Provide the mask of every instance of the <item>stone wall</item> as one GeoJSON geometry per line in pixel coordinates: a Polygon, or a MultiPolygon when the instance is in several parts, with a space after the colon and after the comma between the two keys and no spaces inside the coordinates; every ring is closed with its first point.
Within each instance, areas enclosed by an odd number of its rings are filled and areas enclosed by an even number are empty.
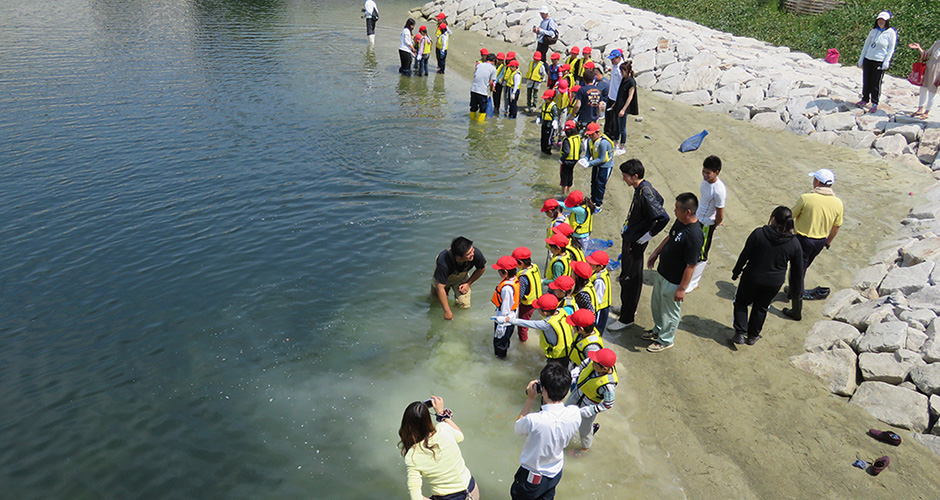
{"type": "MultiPolygon", "coordinates": [[[[880,110],[871,114],[854,106],[861,93],[861,70],[848,60],[849,66],[835,65],[751,38],[736,36],[680,19],[671,18],[609,0],[580,1],[570,0],[545,0],[559,27],[559,42],[552,48],[561,52],[572,46],[592,46],[597,61],[606,63],[606,53],[619,47],[633,63],[638,85],[664,97],[754,123],[764,128],[784,130],[827,144],[869,151],[875,155],[895,157],[906,163],[940,170],[937,152],[940,145],[940,123],[921,121],[899,113],[916,109],[916,88],[903,79],[885,76],[880,110]]],[[[539,9],[544,3],[503,0],[432,0],[412,14],[430,19],[444,11],[455,31],[467,29],[535,51],[536,39],[531,29],[540,22],[539,9]]]]}

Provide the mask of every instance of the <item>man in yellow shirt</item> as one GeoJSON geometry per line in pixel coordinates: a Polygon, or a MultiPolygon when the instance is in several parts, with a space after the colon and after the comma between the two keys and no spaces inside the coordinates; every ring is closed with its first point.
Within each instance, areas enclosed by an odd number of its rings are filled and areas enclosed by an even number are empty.
{"type": "MultiPolygon", "coordinates": [[[[834,181],[834,173],[827,169],[821,169],[808,175],[813,177],[813,192],[802,195],[792,209],[794,220],[794,228],[803,252],[803,267],[804,279],[806,270],[823,248],[828,249],[843,223],[843,202],[835,196],[831,186],[834,181]]],[[[803,291],[803,300],[813,300],[825,297],[811,291],[803,291]]]]}

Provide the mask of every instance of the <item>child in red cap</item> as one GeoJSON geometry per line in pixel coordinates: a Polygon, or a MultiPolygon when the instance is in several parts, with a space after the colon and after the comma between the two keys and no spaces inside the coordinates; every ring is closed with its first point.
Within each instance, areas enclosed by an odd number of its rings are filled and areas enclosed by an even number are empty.
{"type": "Polygon", "coordinates": [[[588,451],[593,442],[594,434],[599,430],[599,426],[594,421],[598,413],[609,410],[613,407],[615,398],[615,388],[619,380],[616,370],[616,353],[610,349],[604,348],[599,350],[588,352],[587,357],[581,364],[572,370],[572,379],[576,381],[574,389],[565,404],[580,407],[582,421],[579,430],[581,441],[580,454],[588,451]]]}
{"type": "Polygon", "coordinates": [[[597,250],[586,257],[586,262],[591,265],[594,273],[591,279],[591,283],[594,288],[598,303],[596,312],[596,321],[595,326],[599,334],[603,334],[606,328],[611,302],[611,292],[612,294],[611,282],[607,266],[610,260],[609,256],[604,250],[597,250]]]}
{"type": "Polygon", "coordinates": [[[535,107],[536,97],[540,88],[541,82],[545,81],[546,77],[545,65],[542,61],[542,54],[539,52],[534,52],[532,61],[530,61],[525,77],[527,82],[527,108],[531,109],[535,107]]]}
{"type": "MultiPolygon", "coordinates": [[[[541,209],[541,212],[545,213],[548,218],[552,220],[547,229],[546,234],[547,238],[551,238],[555,234],[553,230],[557,225],[566,222],[566,217],[558,201],[553,198],[550,198],[545,200],[541,209]]],[[[546,258],[545,265],[546,273],[552,256],[550,249],[550,245],[546,240],[546,247],[549,251],[546,258]]]]}
{"type": "Polygon", "coordinates": [[[550,89],[555,89],[559,78],[560,61],[561,55],[557,52],[553,52],[550,57],[550,64],[547,69],[547,87],[550,89]]]}
{"type": "Polygon", "coordinates": [[[558,277],[565,276],[570,276],[571,271],[570,266],[570,257],[566,249],[569,243],[568,238],[562,234],[556,233],[549,238],[545,239],[552,257],[550,262],[546,269],[546,274],[543,280],[543,286],[547,286],[558,277]]]}
{"type": "MultiPolygon", "coordinates": [[[[576,121],[569,120],[564,123],[564,131],[565,137],[562,141],[561,145],[560,184],[563,195],[568,196],[571,191],[573,180],[573,173],[574,167],[581,158],[582,139],[578,131],[576,121]]],[[[567,82],[563,80],[558,86],[566,85],[567,82]]]]}
{"type": "Polygon", "coordinates": [[[567,314],[571,314],[578,309],[578,308],[573,295],[575,283],[574,279],[570,276],[559,276],[547,286],[558,299],[561,304],[562,302],[567,314]]]}
{"type": "Polygon", "coordinates": [[[427,27],[423,25],[418,28],[419,33],[415,38],[416,42],[415,46],[417,51],[416,60],[416,76],[428,76],[428,63],[431,53],[433,44],[429,35],[428,37],[427,27]]]}
{"type": "MultiPolygon", "coordinates": [[[[520,286],[516,276],[518,263],[512,256],[501,256],[492,267],[498,271],[501,280],[496,287],[491,300],[497,309],[494,318],[503,317],[514,317],[517,313],[520,300],[520,286]]],[[[511,323],[497,321],[494,327],[494,335],[493,344],[496,357],[502,359],[506,357],[514,328],[511,323]]]]}
{"type": "Polygon", "coordinates": [[[533,302],[534,308],[538,309],[543,319],[537,320],[529,320],[514,318],[508,319],[513,325],[536,329],[542,332],[539,339],[540,347],[545,354],[548,361],[562,364],[567,367],[569,361],[570,353],[574,343],[573,331],[571,327],[565,320],[568,315],[564,309],[559,307],[559,301],[555,295],[546,293],[533,302]]]}
{"type": "MultiPolygon", "coordinates": [[[[518,247],[512,253],[512,257],[516,259],[518,263],[518,278],[520,289],[520,301],[518,315],[519,318],[527,320],[531,318],[533,311],[533,302],[542,295],[541,276],[540,270],[536,264],[532,263],[531,258],[531,250],[526,247],[518,247]]],[[[520,341],[526,342],[528,337],[528,328],[520,326],[517,333],[520,341]]]]}
{"type": "MultiPolygon", "coordinates": [[[[593,275],[593,269],[589,263],[581,261],[575,261],[571,263],[574,282],[574,286],[572,294],[577,308],[576,310],[587,309],[594,313],[597,311],[598,301],[594,287],[590,284],[590,280],[593,275]]],[[[594,320],[592,317],[592,326],[594,320]]]]}
{"type": "Polygon", "coordinates": [[[596,330],[594,325],[596,316],[588,309],[580,309],[566,318],[567,323],[573,327],[574,339],[574,345],[571,351],[569,358],[571,362],[571,367],[578,367],[588,357],[588,353],[599,350],[604,348],[604,342],[600,335],[596,330]]]}
{"type": "Polygon", "coordinates": [[[496,58],[496,63],[497,75],[494,84],[492,95],[494,114],[498,116],[505,82],[504,82],[507,66],[506,55],[502,52],[498,52],[496,58]]]}
{"type": "Polygon", "coordinates": [[[558,127],[558,117],[559,115],[558,108],[554,101],[555,94],[554,90],[548,89],[542,96],[543,102],[537,122],[541,124],[541,131],[540,144],[542,153],[551,155],[552,141],[553,134],[558,127]]]}
{"type": "Polygon", "coordinates": [[[591,59],[592,48],[590,46],[586,46],[581,51],[581,59],[578,61],[577,68],[575,75],[579,82],[583,85],[589,85],[594,83],[592,82],[587,82],[584,77],[584,70],[589,67],[593,69],[594,65],[591,59]]]}
{"type": "Polygon", "coordinates": [[[574,230],[566,221],[554,227],[553,232],[564,235],[568,240],[568,246],[564,249],[568,252],[571,262],[580,261],[585,261],[585,256],[579,242],[572,237],[574,230]]]}
{"type": "Polygon", "coordinates": [[[567,220],[568,224],[573,227],[573,234],[569,235],[577,240],[581,249],[585,248],[591,232],[593,228],[593,215],[595,207],[590,199],[584,197],[583,193],[579,190],[575,190],[566,198],[563,205],[563,209],[570,213],[567,220]]]}
{"type": "MultiPolygon", "coordinates": [[[[522,79],[522,75],[519,69],[519,64],[518,60],[512,59],[508,64],[508,68],[505,79],[507,104],[506,102],[507,111],[506,116],[513,119],[517,118],[518,105],[517,105],[522,79]]],[[[507,59],[509,58],[507,54],[507,59]]]]}
{"type": "Polygon", "coordinates": [[[438,68],[436,73],[445,74],[446,58],[449,41],[450,31],[446,22],[446,16],[441,12],[437,17],[438,26],[436,32],[436,44],[435,48],[438,68]]]}

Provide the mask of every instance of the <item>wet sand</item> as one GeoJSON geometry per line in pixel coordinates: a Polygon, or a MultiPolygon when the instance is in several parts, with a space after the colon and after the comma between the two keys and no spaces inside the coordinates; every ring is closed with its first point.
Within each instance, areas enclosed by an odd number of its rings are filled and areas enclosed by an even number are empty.
{"type": "MultiPolygon", "coordinates": [[[[699,289],[687,296],[675,348],[659,354],[648,353],[639,335],[653,324],[649,312],[649,286],[644,288],[636,326],[605,337],[618,353],[621,380],[615,409],[598,417],[602,429],[588,457],[567,461],[559,496],[569,497],[589,489],[592,498],[624,498],[761,499],[790,498],[925,499],[938,497],[940,457],[911,440],[909,431],[900,431],[905,443],[896,448],[876,442],[865,434],[869,428],[889,428],[859,408],[847,404],[847,399],[831,395],[815,377],[789,366],[788,357],[801,353],[806,332],[821,316],[822,302],[806,302],[801,323],[784,318],[779,310],[788,306],[781,292],[768,315],[761,342],[754,346],[730,346],[732,302],[736,284],[730,280],[731,270],[749,232],[765,223],[776,205],[791,205],[813,186],[807,173],[826,167],[836,172],[835,192],[846,204],[845,222],[830,251],[823,252],[807,273],[807,285],[842,289],[888,237],[893,236],[899,221],[933,180],[930,173],[847,149],[822,145],[785,132],[769,131],[722,116],[639,92],[642,121],[628,120],[628,153],[617,158],[617,165],[629,158],[639,158],[647,168],[647,177],[669,203],[682,191],[699,193],[701,161],[711,153],[723,158],[722,178],[729,192],[725,223],[716,233],[709,264],[699,289]],[[869,461],[886,454],[892,458],[887,471],[875,478],[850,465],[858,458],[869,461]],[[704,129],[710,132],[699,151],[682,154],[676,149],[684,139],[704,129]]],[[[619,253],[619,233],[633,193],[614,170],[603,211],[596,220],[594,237],[614,239],[613,258],[619,253]]],[[[525,124],[522,143],[541,167],[532,204],[535,211],[546,196],[557,196],[557,153],[552,159],[539,155],[536,125],[525,124]]],[[[453,38],[448,68],[468,68],[481,46],[500,51],[515,50],[528,57],[530,53],[459,29],[453,38]]],[[[575,187],[589,192],[590,171],[576,168],[575,187]]],[[[502,118],[484,125],[518,131],[520,127],[502,118]]],[[[663,237],[652,240],[647,255],[663,237]]],[[[615,285],[615,303],[619,303],[619,286],[615,285]]],[[[535,118],[521,114],[519,120],[535,118]]]]}

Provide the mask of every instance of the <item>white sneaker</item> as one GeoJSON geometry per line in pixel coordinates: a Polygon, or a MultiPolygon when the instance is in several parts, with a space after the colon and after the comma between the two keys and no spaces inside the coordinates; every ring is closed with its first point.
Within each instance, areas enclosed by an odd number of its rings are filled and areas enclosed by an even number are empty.
{"type": "Polygon", "coordinates": [[[617,156],[625,154],[626,152],[624,148],[617,148],[614,153],[615,156],[617,156]]]}
{"type": "Polygon", "coordinates": [[[634,325],[634,322],[627,323],[623,323],[617,320],[607,326],[607,330],[621,330],[634,325]]]}

